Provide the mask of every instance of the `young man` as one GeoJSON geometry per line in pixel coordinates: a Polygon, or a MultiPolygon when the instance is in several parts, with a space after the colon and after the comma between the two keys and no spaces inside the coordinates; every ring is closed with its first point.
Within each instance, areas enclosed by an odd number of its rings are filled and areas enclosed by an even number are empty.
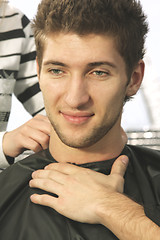
{"type": "Polygon", "coordinates": [[[59,239],[108,240],[119,239],[126,240],[139,239],[143,240],[159,239],[160,233],[160,199],[159,184],[160,168],[159,164],[160,152],[148,149],[126,145],[125,138],[120,125],[123,106],[125,101],[137,92],[141,84],[144,71],[143,57],[144,53],[144,41],[147,30],[146,19],[142,11],[140,4],[133,0],[79,0],[43,0],[39,6],[38,12],[34,24],[35,36],[37,48],[37,67],[40,85],[44,98],[46,111],[52,126],[49,149],[38,154],[33,155],[8,169],[1,174],[0,179],[1,196],[0,203],[0,234],[3,239],[59,239]],[[33,171],[44,167],[44,170],[33,171]]]}

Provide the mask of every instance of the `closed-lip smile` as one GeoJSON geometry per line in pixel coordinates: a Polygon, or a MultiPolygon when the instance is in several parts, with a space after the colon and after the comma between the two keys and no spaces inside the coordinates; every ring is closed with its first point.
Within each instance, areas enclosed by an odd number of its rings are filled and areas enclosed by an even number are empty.
{"type": "Polygon", "coordinates": [[[82,124],[86,122],[92,117],[95,115],[93,113],[83,112],[77,112],[63,111],[65,112],[60,111],[60,112],[67,121],[73,124],[82,124]]]}

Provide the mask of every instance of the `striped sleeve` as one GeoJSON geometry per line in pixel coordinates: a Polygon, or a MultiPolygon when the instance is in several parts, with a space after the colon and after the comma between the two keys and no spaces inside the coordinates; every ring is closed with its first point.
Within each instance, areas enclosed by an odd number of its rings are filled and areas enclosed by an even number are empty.
{"type": "Polygon", "coordinates": [[[44,113],[44,105],[41,91],[40,90],[37,76],[36,71],[36,60],[35,62],[36,56],[35,45],[30,23],[26,16],[23,15],[21,20],[22,22],[22,27],[24,34],[20,63],[19,71],[18,71],[15,88],[15,94],[20,102],[21,102],[27,111],[33,116],[37,114],[38,113],[44,113]]]}
{"type": "Polygon", "coordinates": [[[8,4],[7,1],[4,1],[0,8],[0,168],[8,167],[8,163],[3,153],[2,142],[7,126],[10,114],[11,109],[12,97],[13,92],[23,105],[28,112],[33,116],[38,113],[45,114],[43,100],[42,95],[40,90],[36,73],[36,66],[35,62],[36,56],[35,45],[30,23],[26,16],[17,9],[8,4]]]}

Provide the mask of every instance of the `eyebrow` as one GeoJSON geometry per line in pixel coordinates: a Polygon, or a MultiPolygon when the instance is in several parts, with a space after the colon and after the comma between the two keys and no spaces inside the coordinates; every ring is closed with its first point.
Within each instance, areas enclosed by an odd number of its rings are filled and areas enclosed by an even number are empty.
{"type": "Polygon", "coordinates": [[[56,65],[64,67],[68,67],[68,65],[58,61],[49,61],[51,60],[44,62],[44,63],[45,66],[50,65],[56,65]]]}
{"type": "Polygon", "coordinates": [[[91,67],[97,67],[103,65],[107,65],[113,68],[116,68],[116,65],[111,62],[105,61],[101,61],[103,62],[97,62],[89,63],[88,66],[91,67]]]}
{"type": "MultiPolygon", "coordinates": [[[[88,67],[96,67],[104,65],[107,65],[113,68],[117,68],[115,64],[111,62],[107,61],[102,61],[98,62],[92,62],[87,64],[88,67]]],[[[64,67],[68,67],[68,65],[64,63],[57,61],[47,60],[49,61],[44,62],[44,64],[45,66],[50,65],[55,65],[64,67]]]]}

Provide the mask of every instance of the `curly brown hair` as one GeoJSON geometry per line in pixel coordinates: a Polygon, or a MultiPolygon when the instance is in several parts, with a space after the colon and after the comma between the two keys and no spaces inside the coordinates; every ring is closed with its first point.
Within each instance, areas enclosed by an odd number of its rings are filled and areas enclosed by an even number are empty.
{"type": "Polygon", "coordinates": [[[126,71],[129,78],[138,61],[143,58],[145,52],[144,45],[146,35],[148,31],[148,25],[140,1],[132,0],[42,0],[38,7],[37,14],[33,22],[34,33],[37,50],[37,56],[40,67],[43,55],[44,40],[48,33],[54,33],[62,32],[66,33],[71,32],[81,35],[85,35],[93,33],[96,34],[104,34],[113,36],[118,51],[124,60],[126,65],[126,71]]]}

